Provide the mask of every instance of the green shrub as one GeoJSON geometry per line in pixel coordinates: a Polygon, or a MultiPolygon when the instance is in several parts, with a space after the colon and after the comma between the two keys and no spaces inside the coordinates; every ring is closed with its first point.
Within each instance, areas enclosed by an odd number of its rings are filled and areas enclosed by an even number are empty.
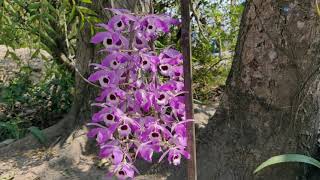
{"type": "Polygon", "coordinates": [[[41,129],[46,128],[54,124],[70,109],[73,99],[74,79],[72,74],[61,66],[54,63],[48,63],[44,77],[37,83],[33,84],[29,79],[31,72],[30,68],[26,67],[22,68],[20,72],[7,86],[2,86],[1,90],[0,101],[3,107],[1,108],[4,115],[0,116],[0,141],[9,138],[17,139],[23,137],[28,131],[27,129],[32,126],[38,127],[41,129]]]}

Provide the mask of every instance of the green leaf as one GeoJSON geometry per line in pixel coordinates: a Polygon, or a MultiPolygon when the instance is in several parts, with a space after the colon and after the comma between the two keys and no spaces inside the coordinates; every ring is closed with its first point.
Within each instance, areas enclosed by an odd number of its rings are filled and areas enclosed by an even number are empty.
{"type": "Polygon", "coordinates": [[[13,13],[16,14],[17,12],[10,3],[4,3],[4,8],[7,9],[13,13]]]}
{"type": "Polygon", "coordinates": [[[91,3],[93,2],[90,0],[81,0],[81,2],[86,3],[92,4],[91,3]]]}
{"type": "Polygon", "coordinates": [[[46,1],[45,3],[47,7],[48,7],[50,11],[55,12],[53,13],[58,14],[57,10],[50,2],[46,1]]]}
{"type": "Polygon", "coordinates": [[[43,39],[56,47],[57,45],[54,39],[51,38],[47,33],[40,31],[39,34],[40,32],[40,37],[43,39]]]}
{"type": "Polygon", "coordinates": [[[77,6],[73,5],[70,15],[69,17],[68,15],[68,21],[67,19],[68,24],[71,23],[71,22],[74,18],[76,14],[76,7],[77,6]]]}
{"type": "Polygon", "coordinates": [[[85,18],[82,12],[80,10],[79,12],[81,19],[80,29],[82,30],[84,26],[85,20],[85,18]]]}
{"type": "Polygon", "coordinates": [[[0,122],[0,129],[3,128],[8,131],[8,132],[11,136],[12,138],[19,139],[20,137],[20,133],[19,128],[15,123],[9,122],[0,122]]]}
{"type": "Polygon", "coordinates": [[[85,18],[87,19],[87,21],[94,24],[97,23],[101,22],[102,21],[98,18],[94,16],[89,16],[85,18]]]}
{"type": "Polygon", "coordinates": [[[18,61],[22,60],[17,56],[15,52],[9,51],[8,50],[8,54],[9,54],[12,59],[13,57],[13,60],[18,61]]]}
{"type": "Polygon", "coordinates": [[[84,14],[92,15],[97,16],[97,13],[90,9],[86,7],[81,6],[77,6],[78,11],[82,12],[84,14]]]}
{"type": "Polygon", "coordinates": [[[280,155],[272,157],[266,161],[262,163],[262,164],[255,169],[254,174],[258,172],[266,167],[276,164],[281,163],[292,162],[296,162],[305,163],[316,166],[316,167],[320,168],[320,162],[317,160],[311,157],[299,154],[283,154],[285,155],[280,155]]]}
{"type": "Polygon", "coordinates": [[[160,48],[164,48],[162,47],[166,46],[159,41],[158,40],[154,41],[155,46],[160,48]]]}
{"type": "Polygon", "coordinates": [[[46,29],[47,33],[48,32],[55,35],[58,35],[58,33],[51,27],[52,26],[44,22],[43,21],[41,25],[46,29]]]}
{"type": "Polygon", "coordinates": [[[54,22],[56,21],[56,18],[51,15],[52,14],[47,13],[43,13],[43,15],[51,21],[54,22]]]}
{"type": "Polygon", "coordinates": [[[32,22],[41,18],[41,14],[35,14],[37,15],[32,15],[29,19],[30,22],[32,22]]]}
{"type": "Polygon", "coordinates": [[[41,6],[41,2],[35,2],[33,3],[28,5],[28,8],[31,9],[39,9],[41,6]]]}
{"type": "Polygon", "coordinates": [[[40,53],[40,49],[39,48],[34,52],[33,53],[31,57],[31,59],[32,59],[36,58],[39,54],[40,53]]]}
{"type": "Polygon", "coordinates": [[[37,127],[33,126],[29,127],[28,129],[31,133],[41,144],[45,144],[47,142],[47,138],[43,132],[37,127]]]}

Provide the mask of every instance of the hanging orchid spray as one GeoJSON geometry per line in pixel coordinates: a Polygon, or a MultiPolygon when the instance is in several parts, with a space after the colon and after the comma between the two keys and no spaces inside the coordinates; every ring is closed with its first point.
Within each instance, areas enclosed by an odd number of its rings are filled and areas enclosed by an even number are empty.
{"type": "Polygon", "coordinates": [[[92,64],[96,71],[87,79],[93,83],[97,83],[101,88],[100,94],[93,105],[98,106],[101,110],[92,115],[92,122],[87,125],[91,126],[88,136],[96,139],[100,149],[99,157],[111,159],[112,167],[110,174],[115,176],[119,179],[132,179],[139,172],[133,165],[137,158],[141,158],[148,162],[152,162],[156,153],[162,154],[158,162],[167,157],[169,164],[179,165],[182,157],[189,159],[191,155],[186,151],[187,141],[186,122],[191,121],[186,119],[184,98],[183,67],[182,69],[183,59],[182,54],[176,50],[169,47],[163,49],[159,52],[154,51],[152,44],[159,36],[169,32],[171,26],[178,25],[179,21],[165,15],[156,15],[152,14],[143,16],[135,15],[124,9],[110,9],[115,15],[105,24],[97,24],[106,31],[97,33],[90,41],[95,44],[102,43],[104,47],[103,51],[106,52],[106,57],[98,64],[92,64]]]}

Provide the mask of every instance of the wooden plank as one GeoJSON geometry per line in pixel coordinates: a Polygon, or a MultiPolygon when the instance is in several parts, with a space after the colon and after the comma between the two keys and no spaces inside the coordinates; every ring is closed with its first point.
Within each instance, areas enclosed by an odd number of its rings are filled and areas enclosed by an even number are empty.
{"type": "MultiPolygon", "coordinates": [[[[187,93],[185,94],[186,114],[186,119],[193,119],[193,106],[192,83],[192,68],[191,64],[192,56],[191,50],[190,19],[190,7],[191,3],[190,0],[181,0],[181,15],[182,19],[181,36],[181,42],[182,52],[184,59],[183,67],[184,71],[184,86],[187,93]]],[[[196,154],[195,131],[195,126],[194,122],[190,122],[187,124],[188,142],[187,150],[191,155],[191,159],[187,161],[187,166],[188,180],[197,180],[196,154]]]]}

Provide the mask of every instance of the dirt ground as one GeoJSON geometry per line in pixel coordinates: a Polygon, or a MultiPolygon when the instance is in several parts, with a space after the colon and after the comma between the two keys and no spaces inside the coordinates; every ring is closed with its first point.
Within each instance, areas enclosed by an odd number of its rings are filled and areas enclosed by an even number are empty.
{"type": "MultiPolygon", "coordinates": [[[[107,171],[108,162],[102,162],[99,158],[98,160],[96,149],[93,141],[87,139],[86,134],[86,127],[77,131],[64,140],[59,139],[60,137],[55,138],[56,140],[50,146],[42,147],[35,143],[34,137],[30,136],[20,140],[0,145],[0,180],[98,180],[107,179],[105,175],[107,171]]],[[[136,164],[141,173],[136,179],[139,180],[148,180],[175,179],[179,173],[185,173],[185,162],[183,162],[181,166],[176,167],[169,165],[165,160],[161,164],[142,162],[137,162],[136,164]]],[[[197,125],[197,130],[204,128],[211,116],[215,113],[215,109],[218,105],[218,102],[210,106],[200,105],[195,104],[195,118],[197,125]]],[[[53,131],[57,131],[49,128],[48,132],[53,131]]]]}

